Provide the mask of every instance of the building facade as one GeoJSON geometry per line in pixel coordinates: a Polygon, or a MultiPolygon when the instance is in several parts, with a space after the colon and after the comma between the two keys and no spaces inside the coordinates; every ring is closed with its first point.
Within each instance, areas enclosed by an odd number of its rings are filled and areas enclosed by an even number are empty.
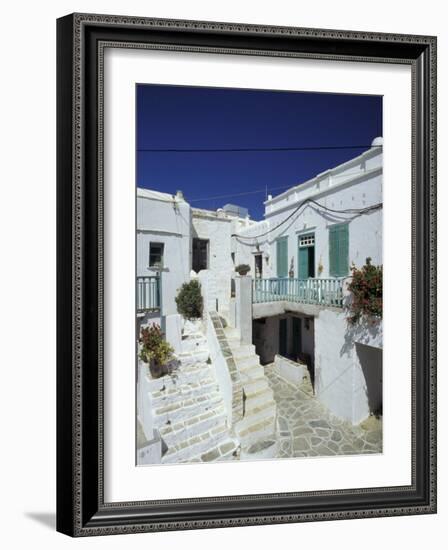
{"type": "Polygon", "coordinates": [[[382,138],[376,138],[370,149],[349,161],[266,200],[264,221],[251,221],[245,211],[234,207],[212,211],[191,208],[180,192],[176,196],[140,189],[137,194],[137,307],[143,324],[159,316],[167,337],[177,351],[181,346],[182,321],[176,312],[175,297],[181,284],[197,276],[201,282],[207,311],[217,312],[227,325],[240,332],[240,339],[253,344],[262,365],[275,363],[285,376],[295,378],[305,369],[309,372],[315,395],[337,416],[356,424],[371,414],[382,411],[382,322],[363,322],[354,326],[348,325],[345,306],[349,298],[347,290],[351,266],[362,267],[368,257],[374,265],[382,265],[382,138]],[[239,264],[249,264],[252,285],[241,284],[234,269],[239,264]],[[157,288],[159,295],[147,302],[153,288],[157,288]],[[235,288],[244,288],[244,295],[236,295],[235,288]],[[157,287],[153,284],[151,277],[157,277],[157,287]],[[247,325],[247,314],[252,321],[252,326],[247,325]]]}
{"type": "Polygon", "coordinates": [[[306,363],[311,375],[315,394],[335,414],[356,424],[372,413],[379,413],[382,408],[382,322],[354,327],[348,325],[344,308],[351,266],[362,267],[369,257],[373,265],[382,265],[382,138],[377,138],[368,151],[343,164],[325,172],[265,202],[265,220],[257,225],[240,231],[235,240],[237,262],[249,264],[254,275],[253,298],[253,339],[262,363],[271,363],[279,356],[306,363]]]}

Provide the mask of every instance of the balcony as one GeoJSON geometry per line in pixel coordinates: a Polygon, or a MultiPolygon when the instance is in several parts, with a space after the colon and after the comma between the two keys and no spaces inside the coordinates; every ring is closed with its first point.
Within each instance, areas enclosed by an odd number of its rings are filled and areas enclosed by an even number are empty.
{"type": "Polygon", "coordinates": [[[252,289],[252,300],[253,304],[281,301],[285,301],[299,303],[321,306],[343,308],[343,278],[310,278],[306,279],[284,278],[271,278],[269,279],[254,279],[252,289]]]}
{"type": "Polygon", "coordinates": [[[137,310],[138,313],[147,312],[159,311],[161,307],[161,287],[160,276],[141,276],[136,279],[137,310]]]}

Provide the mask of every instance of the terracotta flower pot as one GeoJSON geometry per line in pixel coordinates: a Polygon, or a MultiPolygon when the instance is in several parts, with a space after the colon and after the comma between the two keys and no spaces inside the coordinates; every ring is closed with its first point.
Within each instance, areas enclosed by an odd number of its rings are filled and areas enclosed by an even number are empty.
{"type": "Polygon", "coordinates": [[[164,366],[157,362],[153,359],[151,359],[149,365],[150,372],[152,377],[155,379],[159,378],[162,376],[164,372],[163,373],[164,366]]]}

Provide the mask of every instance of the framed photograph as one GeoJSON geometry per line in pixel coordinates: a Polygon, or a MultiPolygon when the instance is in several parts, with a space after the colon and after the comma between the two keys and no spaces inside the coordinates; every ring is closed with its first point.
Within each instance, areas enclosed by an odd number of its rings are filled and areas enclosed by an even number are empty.
{"type": "Polygon", "coordinates": [[[436,37],[83,14],[72,14],[57,21],[58,119],[58,451],[57,530],[72,536],[80,536],[436,513],[436,37]]]}

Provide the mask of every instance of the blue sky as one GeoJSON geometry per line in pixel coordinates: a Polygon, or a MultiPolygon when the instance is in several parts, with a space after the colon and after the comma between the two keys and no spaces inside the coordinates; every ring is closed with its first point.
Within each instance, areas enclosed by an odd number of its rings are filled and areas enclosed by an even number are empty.
{"type": "Polygon", "coordinates": [[[292,92],[219,88],[154,85],[137,85],[137,186],[174,194],[179,188],[193,207],[216,209],[229,202],[248,208],[252,219],[263,219],[265,192],[275,195],[287,188],[307,180],[320,172],[344,162],[366,150],[375,137],[382,135],[382,98],[378,96],[292,92]],[[321,149],[285,151],[181,152],[156,152],[149,149],[224,149],[285,148],[289,147],[331,147],[335,149],[321,149]],[[365,146],[351,149],[347,146],[365,146]],[[212,197],[230,195],[222,198],[212,197]]]}

